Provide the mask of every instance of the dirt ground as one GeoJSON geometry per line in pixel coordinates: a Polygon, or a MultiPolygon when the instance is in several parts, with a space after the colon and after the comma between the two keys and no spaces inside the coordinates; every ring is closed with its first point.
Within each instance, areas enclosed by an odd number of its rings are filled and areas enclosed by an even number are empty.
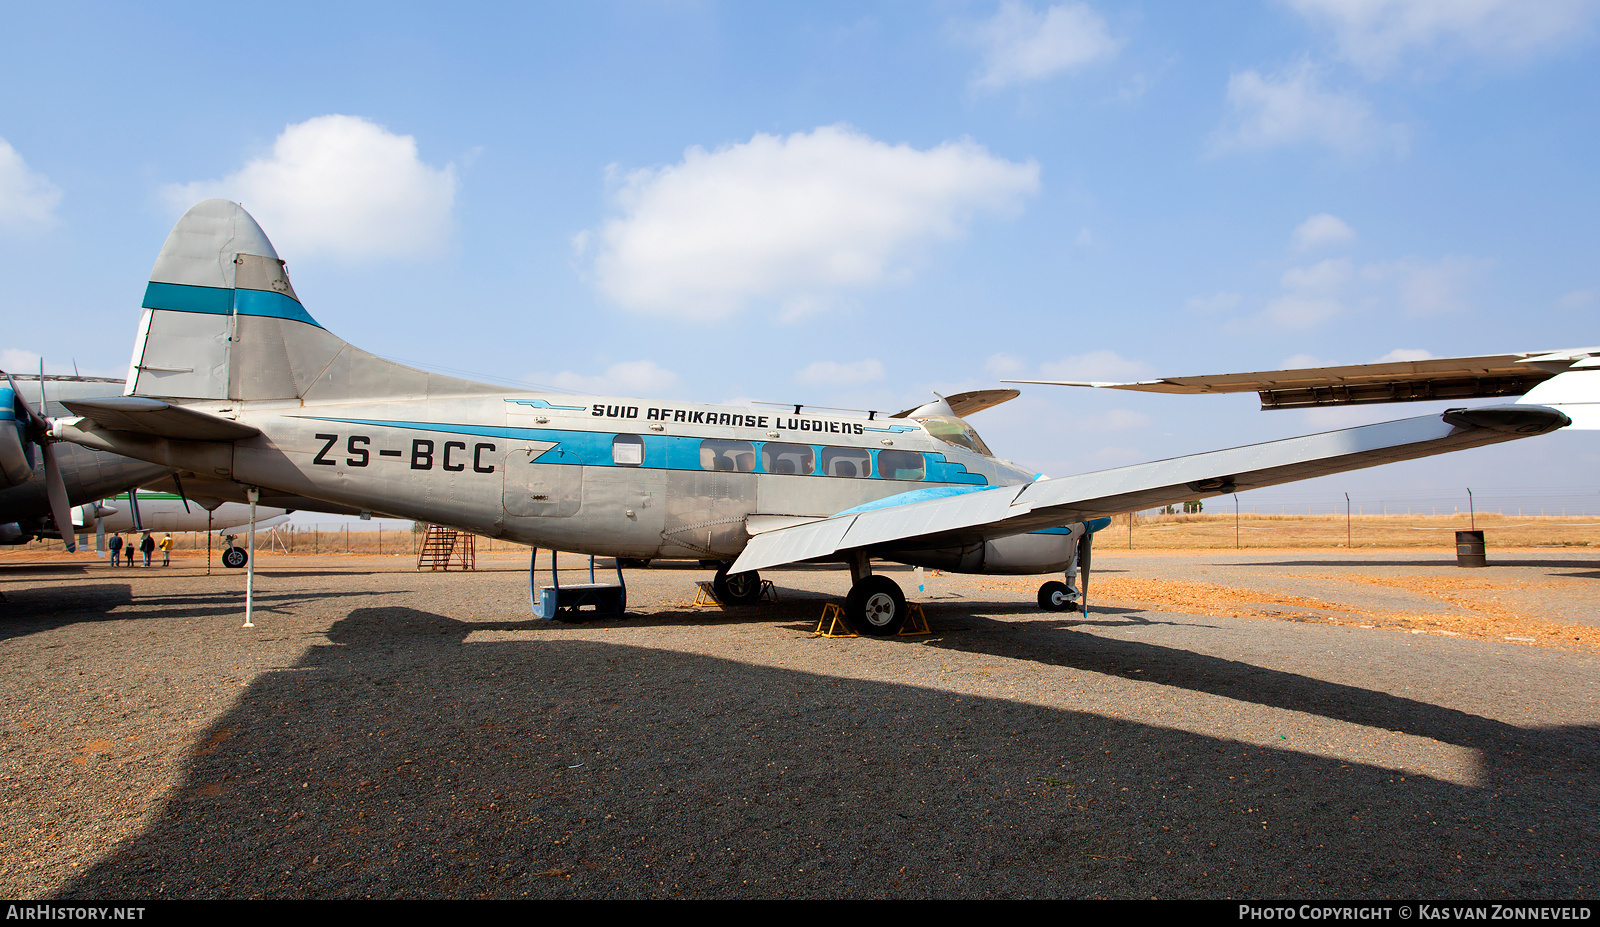
{"type": "Polygon", "coordinates": [[[80,557],[9,551],[0,559],[0,707],[0,895],[20,898],[455,897],[545,898],[792,897],[1589,898],[1600,884],[1592,823],[1600,817],[1596,631],[1600,555],[1586,548],[1503,549],[1491,540],[1489,568],[1457,568],[1453,548],[1128,551],[1097,544],[1089,614],[1039,612],[1036,577],[961,577],[885,569],[924,610],[930,633],[887,639],[815,637],[822,606],[843,597],[849,574],[824,567],[769,572],[779,602],[752,609],[695,608],[697,565],[663,564],[628,572],[629,616],[573,625],[530,620],[525,554],[485,551],[475,573],[417,573],[409,556],[262,554],[253,629],[242,629],[244,576],[180,551],[171,568],[113,567],[80,557]]]}

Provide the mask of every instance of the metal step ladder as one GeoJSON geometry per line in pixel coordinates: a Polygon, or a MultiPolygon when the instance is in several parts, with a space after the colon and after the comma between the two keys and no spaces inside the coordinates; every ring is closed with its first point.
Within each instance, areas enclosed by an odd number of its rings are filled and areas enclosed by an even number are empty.
{"type": "Polygon", "coordinates": [[[417,571],[426,567],[432,570],[449,570],[453,564],[465,571],[475,570],[475,535],[446,527],[429,524],[418,554],[417,571]]]}

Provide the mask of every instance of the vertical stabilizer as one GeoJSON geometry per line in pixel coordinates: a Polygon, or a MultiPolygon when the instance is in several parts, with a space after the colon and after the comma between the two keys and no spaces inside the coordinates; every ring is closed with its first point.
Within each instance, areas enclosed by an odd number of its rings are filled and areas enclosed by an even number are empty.
{"type": "Polygon", "coordinates": [[[301,367],[317,367],[304,376],[316,376],[345,344],[322,330],[300,303],[272,244],[255,220],[238,204],[215,198],[194,206],[176,224],[156,260],[142,305],[145,310],[128,377],[127,394],[186,399],[238,400],[295,398],[303,391],[289,358],[295,356],[301,367]]]}
{"type": "Polygon", "coordinates": [[[237,203],[214,198],[195,205],[177,222],[156,260],[143,302],[144,311],[127,380],[126,394],[171,399],[239,401],[274,400],[337,400],[501,392],[497,388],[413,369],[354,348],[322,328],[302,306],[270,241],[255,220],[237,203]]]}

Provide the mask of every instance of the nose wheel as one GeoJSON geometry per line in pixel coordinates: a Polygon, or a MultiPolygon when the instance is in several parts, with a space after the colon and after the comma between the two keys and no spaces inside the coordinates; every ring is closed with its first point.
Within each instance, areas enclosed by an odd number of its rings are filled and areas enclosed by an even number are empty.
{"type": "Polygon", "coordinates": [[[1038,603],[1041,609],[1048,611],[1067,611],[1073,609],[1076,605],[1078,594],[1070,587],[1061,581],[1049,581],[1040,586],[1038,593],[1038,603]]]}

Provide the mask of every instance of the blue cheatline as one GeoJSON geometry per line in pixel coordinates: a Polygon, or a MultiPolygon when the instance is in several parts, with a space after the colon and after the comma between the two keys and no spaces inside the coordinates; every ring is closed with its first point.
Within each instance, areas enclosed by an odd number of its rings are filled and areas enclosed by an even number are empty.
{"type": "Polygon", "coordinates": [[[266,291],[246,289],[229,289],[157,282],[148,282],[142,308],[209,314],[228,315],[236,311],[241,315],[289,319],[320,327],[298,301],[284,294],[266,291]]]}
{"type": "MultiPolygon", "coordinates": [[[[616,466],[612,457],[613,442],[619,433],[502,426],[489,426],[312,416],[296,416],[307,420],[418,431],[547,442],[554,445],[536,459],[539,463],[609,467],[616,466]]],[[[627,433],[639,438],[643,448],[643,468],[702,471],[700,452],[703,439],[696,437],[627,433]]],[[[923,482],[979,484],[959,487],[960,491],[987,488],[987,477],[967,471],[964,465],[946,460],[940,452],[919,452],[927,464],[928,477],[923,482]]],[[[763,442],[749,442],[758,455],[763,442]]],[[[843,477],[828,477],[818,473],[807,476],[830,479],[847,479],[843,477]]],[[[858,448],[874,455],[877,450],[858,448]]],[[[816,448],[834,445],[807,445],[816,448]]],[[[766,473],[763,469],[746,472],[766,473]]]]}

